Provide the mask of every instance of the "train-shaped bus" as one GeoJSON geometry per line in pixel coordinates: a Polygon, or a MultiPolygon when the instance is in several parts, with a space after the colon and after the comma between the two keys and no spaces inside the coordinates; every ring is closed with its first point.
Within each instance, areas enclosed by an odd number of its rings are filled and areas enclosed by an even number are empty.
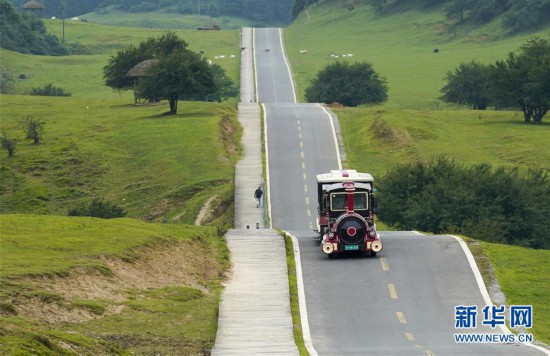
{"type": "Polygon", "coordinates": [[[377,232],[374,217],[376,206],[376,201],[373,191],[373,177],[367,173],[359,173],[354,170],[332,170],[331,172],[317,175],[318,213],[318,237],[321,241],[322,250],[330,259],[337,254],[352,251],[360,251],[374,256],[383,249],[383,244],[377,232]]]}

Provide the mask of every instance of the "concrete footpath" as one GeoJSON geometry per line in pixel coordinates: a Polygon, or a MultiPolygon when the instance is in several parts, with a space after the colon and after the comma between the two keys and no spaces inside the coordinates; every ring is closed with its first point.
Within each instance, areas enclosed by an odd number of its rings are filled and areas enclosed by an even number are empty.
{"type": "Polygon", "coordinates": [[[232,273],[221,296],[217,335],[212,355],[299,355],[294,341],[289,296],[287,268],[284,240],[277,232],[266,228],[264,207],[257,208],[253,195],[256,188],[262,184],[261,121],[260,106],[255,101],[253,64],[253,41],[251,28],[244,28],[242,32],[241,75],[241,102],[238,108],[238,118],[243,130],[242,141],[244,149],[244,158],[236,165],[235,188],[235,228],[225,235],[231,255],[232,273]]]}

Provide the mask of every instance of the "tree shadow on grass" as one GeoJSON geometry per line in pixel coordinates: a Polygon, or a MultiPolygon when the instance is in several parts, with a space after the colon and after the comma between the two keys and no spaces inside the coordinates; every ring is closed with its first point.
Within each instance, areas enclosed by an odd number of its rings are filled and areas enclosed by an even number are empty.
{"type": "Polygon", "coordinates": [[[482,120],[484,125],[489,126],[506,124],[509,125],[522,126],[543,127],[550,127],[550,116],[547,120],[540,123],[536,123],[530,122],[531,123],[526,123],[521,119],[512,119],[492,120],[488,120],[480,119],[482,120]]]}

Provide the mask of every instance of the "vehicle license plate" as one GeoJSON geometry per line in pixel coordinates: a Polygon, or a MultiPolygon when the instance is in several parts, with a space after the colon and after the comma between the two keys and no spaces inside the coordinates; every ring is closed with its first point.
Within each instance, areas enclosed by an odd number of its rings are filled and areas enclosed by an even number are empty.
{"type": "Polygon", "coordinates": [[[359,245],[345,245],[344,248],[344,250],[359,250],[359,245]]]}

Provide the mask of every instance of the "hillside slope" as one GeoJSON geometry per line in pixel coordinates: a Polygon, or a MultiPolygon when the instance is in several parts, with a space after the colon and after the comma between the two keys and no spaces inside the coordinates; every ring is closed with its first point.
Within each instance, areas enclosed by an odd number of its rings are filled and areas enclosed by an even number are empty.
{"type": "Polygon", "coordinates": [[[358,61],[367,61],[373,64],[376,71],[388,79],[389,89],[389,97],[388,106],[404,108],[430,108],[437,104],[446,72],[453,69],[461,63],[476,60],[483,63],[491,63],[498,59],[503,59],[510,51],[515,50],[529,38],[536,36],[550,36],[550,26],[536,32],[509,36],[502,30],[498,19],[480,27],[455,29],[444,19],[442,7],[428,9],[414,7],[406,11],[380,15],[370,6],[358,1],[351,8],[347,1],[331,1],[312,6],[302,13],[292,25],[285,29],[285,42],[300,96],[303,98],[303,93],[309,82],[320,69],[336,60],[331,55],[340,56],[339,60],[358,61]],[[302,49],[309,51],[304,54],[299,54],[302,49]],[[351,58],[342,55],[353,54],[351,58]],[[440,52],[434,53],[436,47],[440,52]]]}

